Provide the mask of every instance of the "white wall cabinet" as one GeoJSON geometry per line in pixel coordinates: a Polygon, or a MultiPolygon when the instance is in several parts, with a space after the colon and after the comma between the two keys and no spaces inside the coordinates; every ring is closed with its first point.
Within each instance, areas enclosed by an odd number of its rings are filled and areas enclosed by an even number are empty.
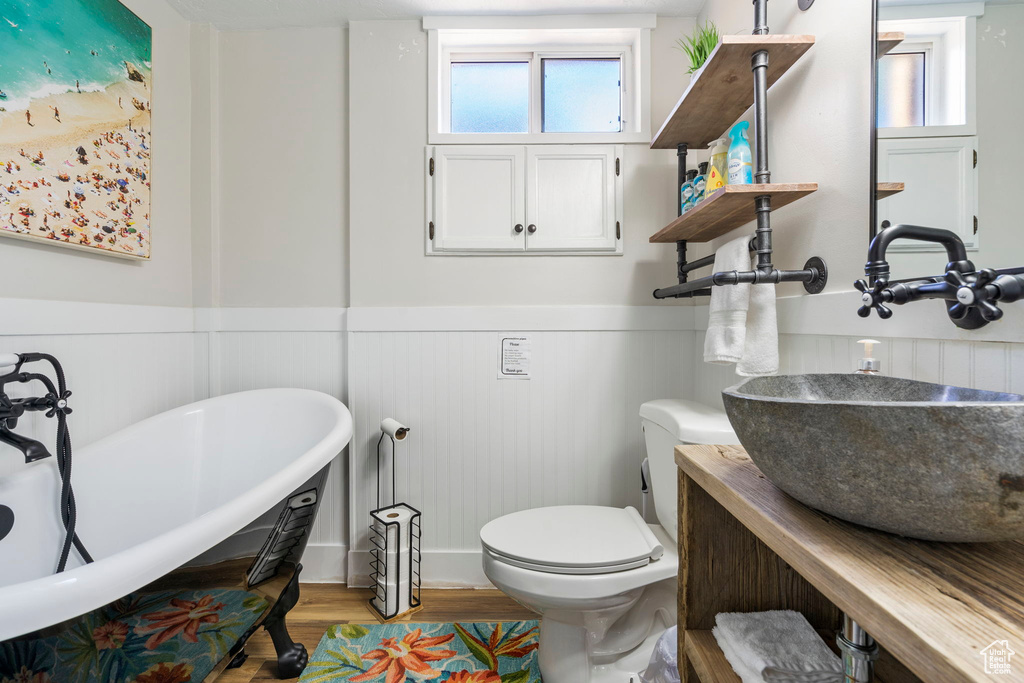
{"type": "Polygon", "coordinates": [[[622,254],[622,145],[570,145],[496,146],[455,145],[427,147],[427,254],[622,254]]]}
{"type": "MultiPolygon", "coordinates": [[[[879,222],[888,220],[892,225],[906,223],[947,229],[957,233],[968,248],[978,248],[978,236],[975,231],[975,220],[978,215],[978,177],[974,154],[977,147],[977,137],[957,137],[882,139],[878,141],[879,182],[904,182],[905,190],[879,202],[878,217],[879,222]]],[[[940,246],[897,239],[890,248],[895,251],[942,251],[940,246]]]]}

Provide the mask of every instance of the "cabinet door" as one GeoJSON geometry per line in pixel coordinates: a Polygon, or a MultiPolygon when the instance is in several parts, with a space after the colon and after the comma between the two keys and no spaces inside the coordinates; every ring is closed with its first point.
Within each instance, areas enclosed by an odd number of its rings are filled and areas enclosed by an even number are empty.
{"type": "Polygon", "coordinates": [[[621,175],[616,175],[616,160],[621,159],[622,147],[611,145],[594,146],[578,145],[540,145],[526,147],[526,201],[528,226],[526,239],[527,251],[621,253],[621,228],[617,228],[617,222],[621,223],[621,175]]]}
{"type": "MultiPolygon", "coordinates": [[[[879,202],[878,221],[888,220],[892,225],[903,223],[947,229],[957,233],[968,247],[977,247],[977,236],[973,230],[978,209],[977,190],[977,170],[974,166],[974,152],[977,148],[977,137],[947,137],[943,138],[892,138],[878,140],[879,182],[904,182],[905,190],[879,202]]],[[[890,248],[895,251],[942,251],[940,246],[897,239],[890,248]]]]}
{"type": "Polygon", "coordinates": [[[508,252],[523,251],[525,247],[524,150],[522,146],[460,146],[437,146],[433,148],[434,174],[428,177],[428,195],[432,200],[432,206],[428,206],[428,220],[434,221],[434,240],[428,239],[428,252],[508,252]]]}

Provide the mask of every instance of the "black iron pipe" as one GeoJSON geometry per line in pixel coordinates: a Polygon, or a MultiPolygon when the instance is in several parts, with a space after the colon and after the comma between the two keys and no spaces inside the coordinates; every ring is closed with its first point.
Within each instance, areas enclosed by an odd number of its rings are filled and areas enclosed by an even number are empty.
{"type": "Polygon", "coordinates": [[[770,214],[771,210],[770,195],[755,197],[756,224],[755,235],[751,246],[757,255],[757,269],[763,271],[769,271],[773,270],[772,255],[773,251],[772,242],[772,231],[770,221],[770,214]]]}
{"type": "Polygon", "coordinates": [[[754,10],[754,27],[753,34],[758,35],[767,34],[769,31],[767,23],[767,0],[753,0],[754,10]]]}
{"type": "Polygon", "coordinates": [[[676,297],[710,287],[743,284],[778,284],[784,282],[797,282],[810,283],[820,277],[820,273],[815,269],[795,270],[780,270],[774,269],[770,272],[758,271],[731,271],[717,272],[708,276],[684,283],[660,289],[654,291],[654,297],[658,299],[676,297]]]}
{"type": "Polygon", "coordinates": [[[869,167],[870,198],[869,209],[869,243],[876,237],[878,220],[877,194],[878,172],[877,167],[878,155],[877,114],[877,100],[878,64],[879,60],[877,34],[878,27],[877,20],[877,1],[871,1],[871,39],[870,53],[872,57],[872,65],[870,79],[869,108],[870,112],[869,167]]]}
{"type": "Polygon", "coordinates": [[[680,268],[682,272],[687,273],[700,268],[713,265],[715,260],[715,254],[710,255],[688,263],[683,264],[680,268]]]}
{"type": "Polygon", "coordinates": [[[687,269],[687,244],[685,240],[676,241],[677,253],[677,281],[684,284],[687,280],[687,274],[690,269],[687,269]]]}
{"type": "Polygon", "coordinates": [[[688,147],[686,143],[681,143],[677,145],[677,169],[676,200],[677,216],[682,215],[681,194],[681,189],[686,180],[686,163],[688,151],[688,147]]]}
{"type": "Polygon", "coordinates": [[[759,183],[770,183],[770,177],[768,146],[768,132],[767,71],[769,59],[768,51],[762,50],[755,53],[751,59],[751,65],[754,82],[754,123],[755,165],[754,182],[759,183]]]}

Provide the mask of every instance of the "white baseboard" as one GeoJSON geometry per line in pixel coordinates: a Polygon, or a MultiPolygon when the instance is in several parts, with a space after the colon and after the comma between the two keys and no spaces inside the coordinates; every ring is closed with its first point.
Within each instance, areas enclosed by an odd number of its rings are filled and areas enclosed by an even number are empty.
{"type": "Polygon", "coordinates": [[[345,583],[347,579],[348,565],[348,546],[339,544],[308,544],[302,558],[303,571],[300,576],[301,582],[308,583],[345,583]]]}
{"type": "MultiPolygon", "coordinates": [[[[494,588],[483,573],[481,551],[431,551],[427,550],[422,553],[422,588],[494,588]]],[[[366,587],[370,586],[369,573],[370,556],[368,551],[352,551],[349,555],[349,575],[348,586],[353,587],[366,587]]]]}

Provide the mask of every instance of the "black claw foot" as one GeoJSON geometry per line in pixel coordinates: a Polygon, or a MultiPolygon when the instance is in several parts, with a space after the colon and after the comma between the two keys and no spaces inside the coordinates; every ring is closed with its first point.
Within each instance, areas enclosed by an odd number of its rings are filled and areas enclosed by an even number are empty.
{"type": "Polygon", "coordinates": [[[297,603],[299,596],[299,588],[298,579],[302,566],[298,565],[293,576],[264,622],[265,627],[272,639],[278,659],[278,677],[282,679],[296,678],[303,672],[308,662],[308,654],[306,648],[300,643],[294,642],[289,635],[285,621],[286,614],[297,603]]]}
{"type": "Polygon", "coordinates": [[[228,669],[232,669],[241,667],[248,659],[248,653],[243,649],[238,652],[226,667],[228,669]]]}
{"type": "Polygon", "coordinates": [[[282,679],[287,679],[296,678],[301,675],[308,663],[308,654],[306,648],[300,643],[293,643],[284,649],[277,649],[278,659],[278,677],[282,679]]]}

